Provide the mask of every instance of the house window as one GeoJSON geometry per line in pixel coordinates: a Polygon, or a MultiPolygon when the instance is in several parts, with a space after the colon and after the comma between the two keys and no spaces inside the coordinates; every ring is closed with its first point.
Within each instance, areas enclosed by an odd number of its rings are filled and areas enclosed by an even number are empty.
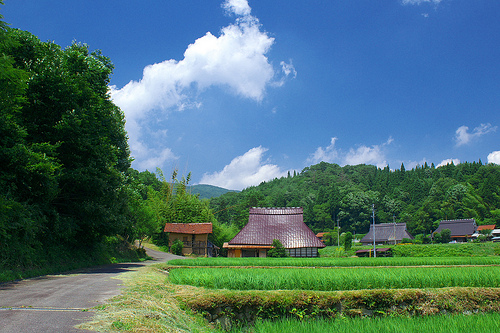
{"type": "Polygon", "coordinates": [[[305,248],[297,248],[287,249],[289,256],[294,257],[318,257],[318,249],[314,247],[309,247],[305,248]]]}

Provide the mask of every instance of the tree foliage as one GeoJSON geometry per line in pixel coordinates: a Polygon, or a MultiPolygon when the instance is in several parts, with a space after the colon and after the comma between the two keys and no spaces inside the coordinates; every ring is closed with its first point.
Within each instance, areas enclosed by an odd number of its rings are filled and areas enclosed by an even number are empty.
{"type": "Polygon", "coordinates": [[[248,188],[239,193],[228,193],[210,200],[210,204],[219,222],[241,228],[248,220],[248,209],[250,205],[266,207],[304,207],[304,222],[316,232],[325,232],[334,230],[338,219],[341,232],[349,232],[357,234],[368,232],[372,213],[372,205],[375,205],[375,216],[377,223],[394,222],[405,222],[409,232],[415,236],[419,234],[428,235],[437,228],[440,220],[474,218],[478,224],[495,224],[500,227],[500,166],[492,164],[484,165],[480,162],[450,164],[436,168],[433,164],[425,164],[409,170],[402,165],[400,169],[392,170],[388,167],[382,169],[369,165],[343,166],[324,162],[304,168],[300,173],[262,183],[258,186],[248,188]]]}
{"type": "Polygon", "coordinates": [[[111,101],[107,92],[112,63],[98,51],[91,52],[86,45],[74,44],[64,49],[51,42],[43,42],[28,32],[7,28],[3,21],[0,25],[0,185],[0,235],[5,237],[0,243],[1,260],[0,265],[30,265],[35,257],[53,244],[67,248],[90,247],[98,243],[106,236],[122,232],[126,226],[127,195],[124,190],[125,174],[130,165],[129,152],[123,114],[111,101]]]}

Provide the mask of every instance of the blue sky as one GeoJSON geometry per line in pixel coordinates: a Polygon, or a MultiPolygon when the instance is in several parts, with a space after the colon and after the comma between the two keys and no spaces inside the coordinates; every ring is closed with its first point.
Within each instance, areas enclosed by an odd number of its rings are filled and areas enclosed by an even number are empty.
{"type": "Polygon", "coordinates": [[[93,49],[100,49],[116,64],[110,89],[113,100],[125,112],[134,169],[155,171],[158,166],[167,174],[176,167],[183,176],[192,171],[192,182],[210,184],[232,189],[241,189],[323,161],[342,165],[369,164],[396,169],[403,163],[407,169],[426,162],[438,165],[449,162],[481,161],[500,164],[500,1],[482,0],[386,0],[329,1],[163,0],[82,1],[53,0],[7,0],[0,9],[5,21],[13,27],[30,31],[44,41],[51,40],[64,47],[75,41],[86,43],[93,49]]]}

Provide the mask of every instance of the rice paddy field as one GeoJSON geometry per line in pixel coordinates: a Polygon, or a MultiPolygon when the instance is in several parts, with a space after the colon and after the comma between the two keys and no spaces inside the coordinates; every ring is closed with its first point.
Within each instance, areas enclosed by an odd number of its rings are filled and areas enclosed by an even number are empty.
{"type": "Polygon", "coordinates": [[[195,266],[218,267],[239,267],[243,266],[264,267],[363,267],[394,266],[446,266],[469,265],[500,265],[500,256],[489,256],[487,257],[388,257],[366,258],[285,258],[226,258],[222,257],[210,258],[197,258],[189,260],[178,259],[169,261],[167,266],[195,266]]]}
{"type": "Polygon", "coordinates": [[[234,332],[338,332],[492,332],[500,331],[500,258],[497,244],[446,244],[446,246],[417,246],[401,247],[396,257],[365,258],[325,256],[318,258],[195,258],[188,260],[173,260],[158,267],[168,272],[168,283],[181,287],[189,286],[199,291],[194,297],[183,295],[178,299],[194,312],[202,315],[217,329],[234,332]]]}
{"type": "Polygon", "coordinates": [[[437,288],[450,287],[500,287],[500,266],[479,266],[457,267],[449,267],[380,267],[358,268],[276,268],[272,269],[266,268],[176,268],[170,270],[170,281],[175,284],[189,285],[214,289],[252,290],[302,290],[333,291],[371,289],[437,288]]]}
{"type": "Polygon", "coordinates": [[[486,314],[484,315],[463,315],[424,317],[384,318],[344,318],[340,320],[330,320],[326,319],[303,321],[292,319],[282,319],[275,321],[258,321],[255,325],[250,328],[236,329],[233,332],[247,333],[245,332],[260,333],[276,332],[285,333],[322,333],[326,332],[347,333],[357,332],[372,333],[401,333],[399,332],[412,333],[430,332],[437,333],[461,333],[465,332],[472,333],[500,332],[500,314],[486,314]]]}

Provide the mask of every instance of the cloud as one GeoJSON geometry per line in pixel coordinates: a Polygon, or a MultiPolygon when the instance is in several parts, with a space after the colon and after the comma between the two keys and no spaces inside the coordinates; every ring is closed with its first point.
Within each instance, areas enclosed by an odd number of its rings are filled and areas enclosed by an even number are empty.
{"type": "Polygon", "coordinates": [[[307,159],[307,162],[312,164],[316,164],[322,161],[325,162],[329,163],[333,163],[339,159],[339,151],[335,148],[335,144],[338,139],[336,137],[332,137],[334,138],[331,138],[330,145],[325,148],[321,147],[318,147],[314,153],[307,159]]]}
{"type": "Polygon", "coordinates": [[[498,126],[493,126],[489,124],[482,124],[478,127],[474,128],[473,132],[469,134],[469,127],[465,126],[462,126],[457,129],[455,133],[455,139],[457,147],[468,144],[473,140],[491,132],[495,132],[498,126]]]}
{"type": "MultiPolygon", "coordinates": [[[[203,104],[195,99],[199,97],[199,92],[213,86],[227,88],[233,93],[252,100],[261,101],[268,86],[276,86],[275,81],[282,85],[283,78],[275,79],[276,72],[266,56],[275,40],[262,30],[258,19],[250,15],[251,9],[246,0],[226,0],[221,6],[229,13],[237,16],[234,23],[222,28],[218,37],[209,32],[188,46],[184,53],[184,58],[179,61],[172,59],[146,66],[143,71],[143,77],[138,81],[131,81],[119,90],[115,85],[110,87],[111,98],[125,113],[127,130],[132,154],[140,164],[143,159],[138,156],[143,155],[133,147],[147,144],[142,136],[151,132],[152,121],[148,121],[152,114],[164,120],[171,111],[198,108],[203,104]]],[[[284,68],[290,73],[297,73],[291,64],[281,65],[284,72],[288,75],[284,68]]]]}
{"type": "Polygon", "coordinates": [[[491,153],[487,156],[488,163],[492,163],[500,165],[500,151],[495,151],[491,153]]]}
{"type": "Polygon", "coordinates": [[[179,157],[174,154],[170,148],[158,149],[153,149],[148,147],[141,142],[137,141],[130,143],[130,149],[137,152],[137,156],[135,156],[137,163],[137,168],[140,170],[147,170],[154,171],[158,167],[163,165],[169,161],[176,161],[179,157]]]}
{"type": "Polygon", "coordinates": [[[223,8],[229,13],[243,16],[250,15],[251,9],[249,5],[248,4],[247,0],[226,0],[222,5],[223,8]]]}
{"type": "Polygon", "coordinates": [[[462,162],[458,159],[445,159],[436,166],[437,167],[445,166],[449,164],[452,164],[457,165],[461,163],[462,162]]]}
{"type": "Polygon", "coordinates": [[[429,3],[437,5],[443,0],[403,0],[400,2],[404,5],[419,5],[423,3],[429,3]]]}
{"type": "Polygon", "coordinates": [[[285,75],[288,76],[291,74],[292,74],[293,78],[296,78],[297,74],[297,72],[294,67],[292,61],[291,59],[289,64],[283,61],[280,62],[281,67],[282,65],[282,70],[285,75]]]}
{"type": "Polygon", "coordinates": [[[325,148],[319,146],[316,150],[306,161],[307,163],[316,164],[320,162],[337,163],[343,166],[346,165],[371,164],[381,168],[387,166],[387,163],[385,155],[385,147],[393,142],[393,138],[389,138],[385,143],[378,145],[374,145],[370,147],[363,145],[356,148],[350,148],[348,152],[344,153],[341,149],[337,149],[335,145],[338,138],[334,137],[330,140],[330,145],[325,148]]]}
{"type": "Polygon", "coordinates": [[[241,190],[247,187],[260,184],[261,182],[285,176],[287,171],[283,171],[276,165],[270,164],[263,160],[264,153],[269,150],[260,146],[251,149],[241,156],[235,158],[219,172],[215,172],[211,174],[204,174],[199,184],[208,184],[234,190],[241,190]]]}
{"type": "Polygon", "coordinates": [[[387,166],[387,162],[385,159],[385,155],[382,150],[382,146],[378,145],[375,145],[371,147],[361,146],[356,149],[350,149],[349,152],[345,158],[345,164],[351,165],[366,164],[371,164],[375,165],[380,168],[387,166]]]}

